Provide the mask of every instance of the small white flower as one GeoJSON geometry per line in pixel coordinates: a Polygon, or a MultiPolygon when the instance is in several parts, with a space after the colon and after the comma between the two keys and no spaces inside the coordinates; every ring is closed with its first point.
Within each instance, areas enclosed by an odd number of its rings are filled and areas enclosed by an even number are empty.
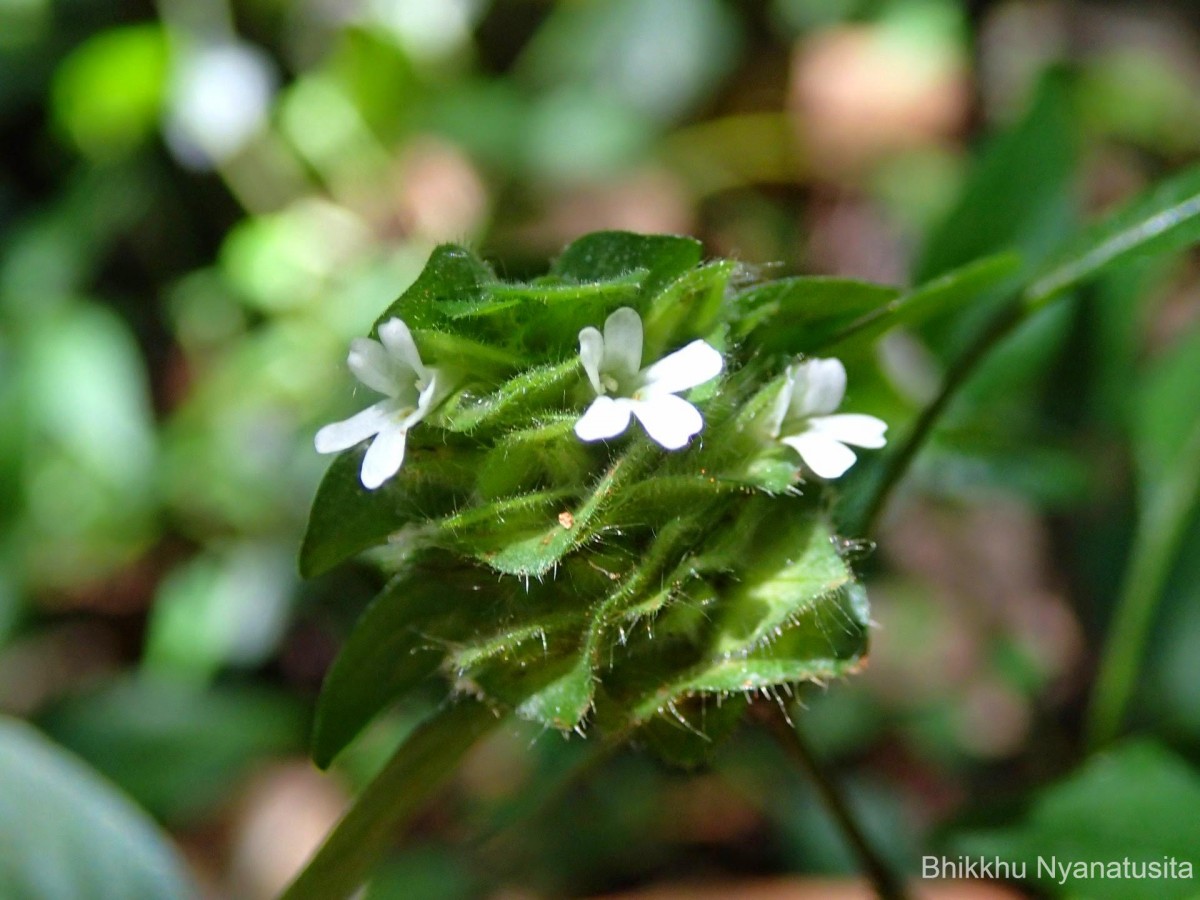
{"type": "Polygon", "coordinates": [[[591,442],[618,436],[627,429],[631,416],[636,416],[652,439],[668,450],[681,449],[703,426],[703,417],[696,407],[676,394],[711,380],[723,369],[721,353],[704,341],[697,340],[644,369],[640,369],[643,343],[643,323],[635,310],[625,307],[614,311],[606,320],[603,334],[594,327],[584,328],[579,335],[581,361],[597,397],[576,424],[575,432],[580,439],[591,442]]]}
{"type": "Polygon", "coordinates": [[[846,371],[841,361],[832,358],[808,360],[788,367],[785,383],[773,409],[771,436],[798,452],[804,463],[818,476],[829,479],[838,478],[856,462],[856,455],[846,444],[866,448],[879,448],[885,445],[886,423],[873,416],[862,414],[833,414],[842,401],[846,387],[846,371]]]}
{"type": "Polygon", "coordinates": [[[450,379],[446,371],[424,366],[409,329],[400,319],[392,318],[378,327],[380,341],[358,337],[352,341],[348,361],[349,368],[359,381],[387,397],[348,419],[322,427],[314,438],[318,453],[333,453],[347,449],[370,437],[374,438],[364,457],[360,473],[362,484],[371,491],[396,474],[403,462],[408,429],[423,419],[451,388],[450,379]]]}

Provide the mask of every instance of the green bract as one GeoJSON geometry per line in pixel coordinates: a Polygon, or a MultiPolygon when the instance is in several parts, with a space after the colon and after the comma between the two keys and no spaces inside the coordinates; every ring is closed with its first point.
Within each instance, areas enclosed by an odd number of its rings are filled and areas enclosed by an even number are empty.
{"type": "Polygon", "coordinates": [[[403,468],[375,491],[360,484],[361,445],[335,459],[317,495],[300,561],[305,575],[317,575],[362,550],[383,545],[391,581],[358,623],[326,680],[317,713],[313,756],[325,766],[374,715],[426,678],[440,675],[449,689],[555,728],[580,731],[593,723],[609,734],[644,734],[653,747],[658,720],[697,733],[708,700],[844,675],[864,661],[868,636],[867,604],[825,511],[827,485],[802,473],[800,461],[772,435],[774,409],[795,356],[878,331],[878,321],[908,310],[890,289],[828,279],[788,279],[763,286],[729,261],[702,264],[700,244],[682,237],[597,233],[570,245],[546,276],[527,284],[502,283],[483,262],[459,246],[438,247],[418,281],[379,318],[407,322],[425,361],[459,373],[458,388],[411,432],[403,468]],[[669,453],[636,428],[608,442],[582,443],[573,427],[595,394],[579,361],[579,334],[624,306],[634,309],[644,322],[644,361],[651,362],[695,340],[704,340],[724,354],[724,371],[685,396],[704,416],[704,429],[683,449],[669,453]]]}

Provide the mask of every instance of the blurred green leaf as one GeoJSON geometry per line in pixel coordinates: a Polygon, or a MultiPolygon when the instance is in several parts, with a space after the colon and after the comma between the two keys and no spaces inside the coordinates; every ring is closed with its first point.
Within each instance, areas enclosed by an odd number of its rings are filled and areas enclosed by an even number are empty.
{"type": "Polygon", "coordinates": [[[245,541],[233,546],[216,548],[174,569],[161,584],[151,613],[143,656],[143,666],[159,674],[204,680],[216,674],[222,666],[250,667],[264,664],[274,653],[286,627],[296,580],[291,547],[245,541]]]}
{"type": "Polygon", "coordinates": [[[1196,386],[1200,381],[1200,330],[1196,330],[1161,360],[1142,392],[1132,434],[1138,471],[1139,506],[1134,541],[1123,578],[1119,601],[1109,631],[1093,691],[1089,735],[1094,746],[1112,739],[1121,727],[1151,640],[1155,615],[1188,528],[1200,506],[1200,413],[1195,402],[1196,386]]]}
{"type": "Polygon", "coordinates": [[[1038,264],[1059,241],[1065,220],[1069,189],[1077,160],[1075,132],[1069,87],[1064,78],[1056,74],[1045,78],[1028,113],[1016,127],[987,147],[967,181],[957,205],[929,237],[914,272],[914,280],[921,283],[990,254],[1007,250],[1019,250],[1028,264],[1038,264]]]}
{"type": "Polygon", "coordinates": [[[1095,861],[1163,864],[1173,858],[1194,868],[1194,852],[1200,844],[1200,819],[1194,812],[1200,805],[1200,776],[1180,758],[1159,745],[1148,742],[1130,742],[1094,756],[1069,777],[1042,790],[1019,821],[1009,827],[983,831],[967,830],[952,834],[948,840],[954,852],[974,856],[1026,862],[1029,879],[1048,890],[1105,900],[1163,900],[1196,896],[1194,878],[1081,878],[1069,872],[1066,878],[1050,875],[1038,867],[1038,859],[1055,859],[1064,864],[1095,861]]]}
{"type": "Polygon", "coordinates": [[[1115,265],[1133,258],[1174,252],[1194,244],[1200,239],[1200,168],[1193,168],[1156,186],[1111,217],[1084,233],[1053,265],[1045,267],[1025,291],[1025,301],[1033,309],[1045,304],[1059,295],[1115,265]]]}
{"type": "Polygon", "coordinates": [[[773,352],[796,354],[813,351],[867,315],[884,310],[901,295],[895,288],[864,282],[832,277],[792,277],[769,282],[741,292],[735,299],[741,313],[735,334],[754,346],[773,352]]]}
{"type": "Polygon", "coordinates": [[[359,448],[340,454],[330,466],[318,490],[300,551],[299,564],[301,574],[307,578],[322,574],[358,553],[382,542],[405,525],[422,522],[428,517],[451,512],[470,487],[470,461],[460,466],[453,455],[432,450],[425,453],[411,451],[398,477],[373,492],[364,488],[359,475],[365,450],[359,448]]]}
{"type": "Polygon", "coordinates": [[[465,579],[462,572],[447,571],[433,576],[419,569],[395,580],[367,608],[327,674],[317,705],[312,738],[312,758],[323,769],[386,706],[437,670],[445,655],[446,643],[462,636],[476,603],[485,600],[479,594],[482,584],[465,579]]]}
{"type": "Polygon", "coordinates": [[[1020,257],[1012,253],[1003,253],[984,258],[957,268],[894,298],[886,304],[868,312],[835,334],[820,352],[837,355],[849,352],[853,348],[869,342],[895,327],[916,325],[941,313],[968,303],[1017,273],[1021,265],[1020,257]]]}
{"type": "Polygon", "coordinates": [[[87,40],[62,63],[55,77],[53,104],[55,117],[79,148],[87,155],[102,161],[125,155],[155,130],[163,97],[168,65],[168,50],[166,33],[157,23],[122,27],[100,32],[87,40]]]}
{"type": "Polygon", "coordinates": [[[212,809],[235,787],[236,779],[266,758],[300,752],[304,749],[307,717],[297,700],[257,688],[205,687],[144,676],[119,680],[60,702],[39,721],[52,737],[85,759],[157,815],[182,822],[212,809]]]}
{"type": "Polygon", "coordinates": [[[0,846],[0,894],[11,900],[45,900],[49,898],[127,898],[131,900],[169,900],[198,896],[194,888],[189,885],[182,860],[147,816],[97,774],[26,725],[0,717],[0,846]]]}
{"type": "Polygon", "coordinates": [[[730,9],[715,0],[695,0],[684,7],[669,0],[615,0],[600,4],[570,4],[556,7],[550,20],[542,28],[520,62],[542,83],[588,86],[620,105],[660,119],[676,117],[701,100],[735,62],[740,41],[739,24],[730,9]]]}
{"type": "Polygon", "coordinates": [[[366,787],[309,863],[281,896],[281,900],[321,900],[352,895],[402,827],[410,820],[459,765],[464,754],[485,734],[504,720],[482,703],[466,699],[435,714],[406,739],[376,778],[366,787]]]}

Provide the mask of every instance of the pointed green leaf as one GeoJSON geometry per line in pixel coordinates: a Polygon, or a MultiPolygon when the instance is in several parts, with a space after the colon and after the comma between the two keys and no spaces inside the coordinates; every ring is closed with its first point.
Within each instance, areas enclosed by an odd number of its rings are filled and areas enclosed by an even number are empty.
{"type": "Polygon", "coordinates": [[[516,712],[520,717],[541,723],[562,730],[567,730],[577,727],[591,707],[594,690],[594,673],[585,659],[579,659],[572,667],[548,685],[530,696],[518,706],[516,712]]]}
{"type": "Polygon", "coordinates": [[[738,295],[736,302],[741,312],[734,334],[752,345],[771,352],[804,353],[819,347],[868,313],[882,308],[900,296],[895,288],[847,279],[824,277],[797,277],[782,279],[754,287],[738,295]]]}
{"type": "Polygon", "coordinates": [[[593,233],[580,238],[567,247],[555,262],[551,270],[554,275],[574,282],[595,282],[617,279],[638,268],[649,273],[643,282],[643,292],[650,297],[667,283],[700,262],[703,246],[693,238],[667,235],[641,235],[628,232],[607,231],[593,233]]]}
{"type": "Polygon", "coordinates": [[[373,336],[377,335],[378,326],[393,317],[398,317],[412,329],[425,328],[436,328],[447,318],[452,310],[461,310],[464,304],[486,301],[485,287],[496,281],[493,272],[467,248],[451,244],[444,244],[435,248],[423,270],[414,283],[378,318],[372,331],[373,336]]]}
{"type": "Polygon", "coordinates": [[[1069,191],[1076,166],[1077,148],[1070,94],[1066,80],[1056,73],[1044,80],[1028,113],[1016,127],[993,142],[969,176],[958,203],[929,237],[914,275],[919,284],[997,251],[1017,249],[1028,262],[1039,263],[1058,243],[1070,199],[1069,191]]]}
{"type": "Polygon", "coordinates": [[[723,656],[746,652],[765,643],[823,599],[847,588],[853,580],[852,572],[839,554],[834,534],[828,522],[816,512],[784,513],[782,502],[764,508],[756,533],[755,550],[750,565],[724,594],[712,648],[713,654],[723,656]]]}
{"type": "Polygon", "coordinates": [[[393,581],[366,609],[326,676],[317,705],[312,741],[312,758],[323,769],[384,708],[438,669],[445,655],[446,642],[463,634],[487,595],[487,585],[465,577],[463,571],[434,571],[422,566],[393,581]]]}
{"type": "Polygon", "coordinates": [[[318,488],[300,552],[300,572],[305,577],[317,576],[364,550],[385,542],[389,535],[404,526],[454,509],[473,484],[472,459],[469,455],[444,449],[410,450],[399,475],[372,492],[362,486],[359,475],[365,449],[360,447],[341,454],[334,460],[318,488]]]}
{"type": "Polygon", "coordinates": [[[1200,241],[1200,167],[1194,167],[1146,192],[1114,216],[1089,230],[1051,265],[1045,267],[1025,292],[1026,304],[1033,308],[1039,307],[1079,284],[1095,277],[1115,264],[1135,257],[1177,251],[1200,241]]]}
{"type": "Polygon", "coordinates": [[[855,347],[866,344],[897,326],[911,327],[950,309],[966,304],[1015,276],[1021,268],[1021,258],[1015,253],[1002,253],[961,266],[893,299],[884,306],[866,314],[832,336],[827,344],[821,347],[821,352],[833,355],[844,354],[855,347]]]}
{"type": "Polygon", "coordinates": [[[0,719],[0,859],[0,895],[14,900],[46,898],[75,898],[83,900],[119,897],[131,900],[174,900],[199,896],[188,882],[181,859],[149,817],[97,774],[24,723],[4,717],[0,719]]]}
{"type": "Polygon", "coordinates": [[[402,744],[374,780],[361,793],[308,864],[281,896],[281,900],[325,900],[352,896],[372,867],[394,842],[397,834],[422,810],[431,796],[457,769],[467,751],[504,719],[484,704],[470,699],[445,707],[420,726],[402,744]]]}
{"type": "Polygon", "coordinates": [[[1160,745],[1145,741],[1128,743],[1091,757],[1078,770],[1042,791],[1025,814],[1010,826],[987,830],[963,830],[949,838],[954,853],[1026,863],[1027,877],[1054,895],[1088,897],[1107,900],[1167,900],[1196,897],[1196,848],[1200,846],[1200,775],[1186,761],[1160,745]],[[1149,863],[1175,863],[1175,877],[1093,877],[1088,867],[1081,874],[1072,864],[1098,862],[1120,865],[1127,860],[1140,868],[1149,863]],[[1069,867],[1065,873],[1038,866],[1038,859],[1057,862],[1069,867]],[[1188,877],[1179,868],[1184,862],[1192,872],[1188,877]]]}

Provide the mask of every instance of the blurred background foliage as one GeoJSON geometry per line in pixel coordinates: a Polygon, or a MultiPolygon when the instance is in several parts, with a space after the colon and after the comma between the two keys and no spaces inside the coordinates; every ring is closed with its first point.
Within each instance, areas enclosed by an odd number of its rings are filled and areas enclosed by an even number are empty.
{"type": "MultiPolygon", "coordinates": [[[[206,896],[271,897],[425,707],[397,709],[324,776],[306,762],[308,717],[325,668],[377,583],[366,567],[300,583],[294,559],[313,491],[327,463],[312,450],[314,428],[354,410],[344,350],[418,273],[433,246],[448,239],[476,246],[505,277],[534,276],[569,239],[600,227],[687,233],[769,275],[804,271],[907,285],[993,251],[1017,246],[1030,266],[1048,259],[1069,232],[1200,157],[1200,16],[1192,4],[918,0],[308,0],[0,1],[0,711],[40,727],[41,738],[10,719],[0,750],[74,786],[79,805],[118,803],[129,822],[97,858],[128,860],[129,896],[159,896],[190,879],[206,896]],[[168,830],[189,872],[154,842],[147,812],[168,830]]],[[[1197,789],[1200,754],[1200,531],[1193,520],[1168,582],[1132,725],[1155,740],[1112,763],[1139,789],[1106,794],[1094,769],[1076,771],[1087,692],[1135,534],[1135,512],[1194,418],[1200,365],[1200,266],[1190,253],[1128,266],[1031,320],[986,364],[953,406],[887,516],[865,568],[877,624],[871,668],[857,680],[805,694],[807,732],[845,779],[873,837],[904,867],[931,849],[1039,847],[1096,816],[1155,823],[1177,837],[1196,805],[1169,801],[1197,789]]],[[[697,879],[850,873],[854,865],[811,790],[760,733],[742,733],[701,773],[672,772],[635,751],[596,763],[583,779],[565,780],[585,745],[512,727],[488,740],[371,885],[369,898],[576,895],[697,879]]],[[[926,401],[989,305],[982,296],[968,312],[880,342],[856,401],[903,423],[926,401]]],[[[61,865],[43,842],[9,896],[100,896],[89,852],[74,853],[78,894],[42,880],[61,865]]],[[[0,794],[0,826],[23,821],[17,805],[24,793],[0,794]]]]}

